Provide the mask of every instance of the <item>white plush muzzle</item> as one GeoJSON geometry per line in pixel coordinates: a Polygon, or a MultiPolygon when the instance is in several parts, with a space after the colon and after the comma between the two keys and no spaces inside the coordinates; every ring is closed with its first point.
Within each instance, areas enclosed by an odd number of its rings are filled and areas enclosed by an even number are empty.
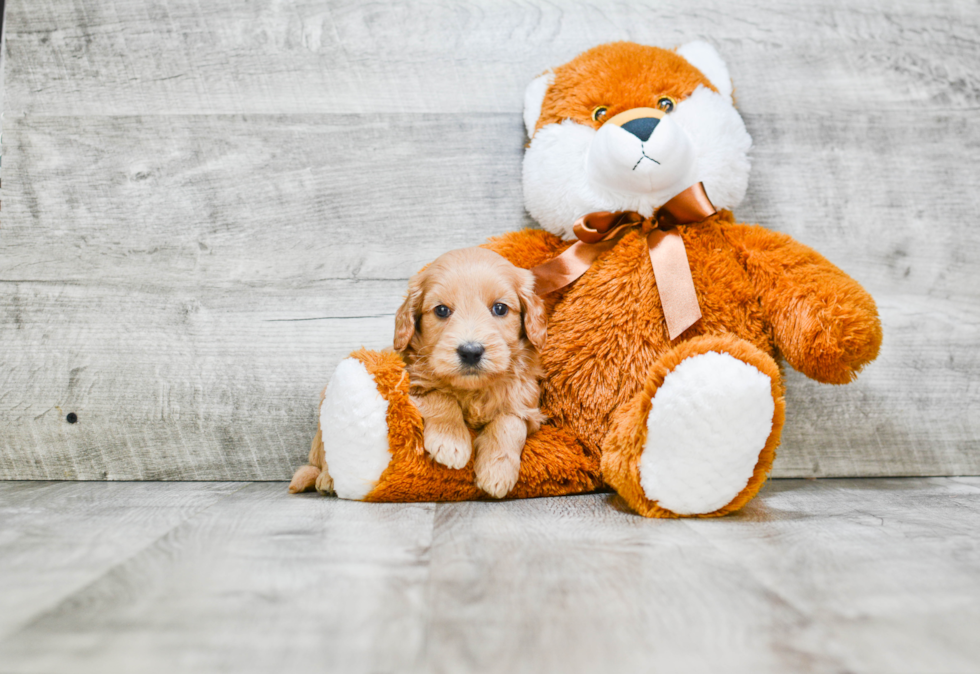
{"type": "Polygon", "coordinates": [[[606,123],[597,131],[589,149],[586,168],[588,178],[596,189],[646,196],[649,199],[663,203],[696,182],[697,159],[693,145],[687,133],[671,117],[667,116],[658,121],[652,134],[645,140],[613,122],[606,123]]]}

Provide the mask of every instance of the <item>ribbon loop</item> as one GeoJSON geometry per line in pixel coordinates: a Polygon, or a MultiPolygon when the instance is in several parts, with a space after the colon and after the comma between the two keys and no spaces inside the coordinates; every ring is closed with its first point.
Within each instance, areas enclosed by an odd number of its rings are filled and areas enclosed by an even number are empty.
{"type": "Polygon", "coordinates": [[[616,234],[619,228],[639,224],[647,219],[638,213],[630,211],[620,211],[618,212],[598,212],[590,213],[580,217],[573,226],[573,230],[579,240],[588,243],[596,243],[610,238],[616,234]]]}
{"type": "Polygon", "coordinates": [[[564,287],[581,277],[602,253],[612,248],[629,231],[638,225],[647,239],[647,245],[670,339],[673,340],[702,317],[682,236],[674,227],[701,221],[717,212],[707,196],[702,184],[698,183],[680,193],[669,201],[649,219],[634,211],[606,212],[594,212],[580,217],[574,225],[573,230],[579,240],[558,256],[532,269],[536,282],[535,290],[538,295],[544,295],[564,287]]]}

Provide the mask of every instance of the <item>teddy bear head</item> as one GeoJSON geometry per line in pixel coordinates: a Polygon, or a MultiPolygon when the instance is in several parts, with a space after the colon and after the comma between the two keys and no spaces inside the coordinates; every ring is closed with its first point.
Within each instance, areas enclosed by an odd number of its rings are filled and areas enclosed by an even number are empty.
{"type": "Polygon", "coordinates": [[[566,239],[574,238],[571,228],[578,217],[588,212],[630,210],[649,216],[674,196],[700,181],[716,208],[732,209],[743,199],[747,186],[751,140],[732,99],[732,86],[727,67],[713,47],[703,42],[691,42],[673,51],[623,41],[597,46],[535,79],[525,92],[524,120],[530,141],[523,162],[523,186],[526,209],[544,228],[566,239]]]}

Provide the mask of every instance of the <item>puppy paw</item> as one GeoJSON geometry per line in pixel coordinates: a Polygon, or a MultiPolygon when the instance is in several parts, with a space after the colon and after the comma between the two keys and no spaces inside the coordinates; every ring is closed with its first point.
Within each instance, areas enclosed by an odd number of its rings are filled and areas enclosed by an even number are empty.
{"type": "Polygon", "coordinates": [[[315,483],[315,487],[318,492],[323,495],[331,495],[335,494],[334,485],[333,480],[327,471],[323,470],[317,477],[315,483]]]}
{"type": "Polygon", "coordinates": [[[476,486],[493,498],[502,498],[508,494],[518,481],[520,464],[519,459],[509,455],[501,454],[482,460],[479,453],[474,467],[475,471],[475,482],[476,486]]]}
{"type": "Polygon", "coordinates": [[[424,444],[427,451],[435,461],[452,469],[459,469],[465,467],[469,461],[472,454],[472,440],[468,430],[465,426],[459,428],[438,424],[426,424],[424,431],[424,444]]]}

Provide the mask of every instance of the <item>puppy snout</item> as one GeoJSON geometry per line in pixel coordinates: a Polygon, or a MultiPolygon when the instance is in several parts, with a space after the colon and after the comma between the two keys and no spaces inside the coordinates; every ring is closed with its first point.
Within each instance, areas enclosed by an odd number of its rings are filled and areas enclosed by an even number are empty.
{"type": "Polygon", "coordinates": [[[622,124],[621,128],[632,134],[645,143],[653,133],[660,121],[659,119],[652,117],[641,117],[622,124]]]}
{"type": "Polygon", "coordinates": [[[468,342],[457,346],[457,353],[461,363],[467,366],[474,366],[478,365],[485,351],[485,347],[481,344],[473,342],[468,342]]]}

